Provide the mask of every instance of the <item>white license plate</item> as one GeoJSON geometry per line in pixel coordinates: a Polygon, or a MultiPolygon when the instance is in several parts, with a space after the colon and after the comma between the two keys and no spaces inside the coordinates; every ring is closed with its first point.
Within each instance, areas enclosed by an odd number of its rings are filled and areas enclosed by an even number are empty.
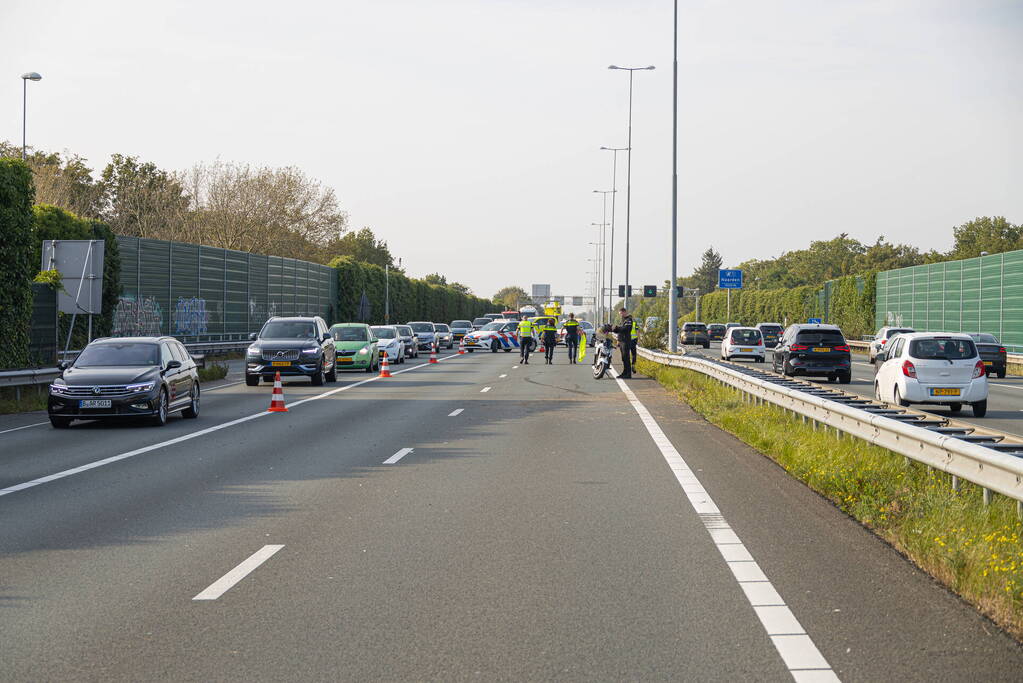
{"type": "Polygon", "coordinates": [[[79,400],[79,408],[110,408],[112,404],[110,399],[103,400],[94,399],[90,400],[79,400]]]}

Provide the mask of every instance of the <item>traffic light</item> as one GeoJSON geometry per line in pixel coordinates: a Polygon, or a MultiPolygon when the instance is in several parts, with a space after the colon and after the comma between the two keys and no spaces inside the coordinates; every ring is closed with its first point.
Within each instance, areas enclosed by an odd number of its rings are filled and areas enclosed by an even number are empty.
{"type": "Polygon", "coordinates": [[[676,286],[676,297],[678,298],[682,298],[686,295],[684,293],[685,287],[683,286],[676,286]]]}
{"type": "MultiPolygon", "coordinates": [[[[626,285],[618,285],[618,296],[622,298],[626,298],[626,285]]],[[[630,284],[628,287],[628,296],[631,297],[632,295],[632,288],[630,284]]]]}
{"type": "Polygon", "coordinates": [[[643,285],[643,296],[648,298],[657,296],[657,285],[643,285]]]}

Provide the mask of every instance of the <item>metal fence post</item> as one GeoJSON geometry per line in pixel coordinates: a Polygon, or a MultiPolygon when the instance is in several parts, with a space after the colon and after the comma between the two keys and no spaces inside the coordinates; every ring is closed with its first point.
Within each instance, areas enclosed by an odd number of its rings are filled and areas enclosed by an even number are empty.
{"type": "Polygon", "coordinates": [[[983,502],[985,506],[989,506],[991,504],[993,497],[993,492],[989,489],[983,487],[983,502]]]}

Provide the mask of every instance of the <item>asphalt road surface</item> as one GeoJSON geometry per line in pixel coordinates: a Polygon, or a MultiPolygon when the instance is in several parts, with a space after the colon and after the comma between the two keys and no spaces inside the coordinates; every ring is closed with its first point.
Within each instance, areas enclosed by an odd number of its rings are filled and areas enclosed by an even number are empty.
{"type": "Polygon", "coordinates": [[[270,386],[251,388],[228,380],[206,388],[199,420],[173,419],[164,427],[78,423],[70,430],[50,430],[35,414],[0,419],[0,673],[2,680],[556,680],[847,681],[1019,680],[1023,650],[1010,638],[771,462],[701,419],[648,378],[593,380],[587,365],[569,365],[561,348],[555,365],[519,366],[513,353],[444,354],[440,364],[406,363],[389,380],[355,372],[324,388],[297,381],[284,386],[290,412],[269,414],[270,386]]]}

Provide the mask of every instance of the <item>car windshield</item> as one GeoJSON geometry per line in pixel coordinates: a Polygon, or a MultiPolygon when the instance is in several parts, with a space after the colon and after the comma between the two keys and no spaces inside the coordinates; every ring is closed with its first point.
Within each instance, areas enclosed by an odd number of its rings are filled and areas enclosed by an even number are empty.
{"type": "Polygon", "coordinates": [[[997,338],[993,335],[989,334],[978,333],[969,335],[978,343],[993,344],[998,344],[1000,343],[997,338]]]}
{"type": "Polygon", "coordinates": [[[159,365],[159,346],[151,343],[104,343],[90,345],[83,350],[74,363],[74,367],[127,366],[152,366],[159,365]]]}
{"type": "Polygon", "coordinates": [[[708,326],[708,330],[723,331],[726,327],[722,324],[712,324],[708,326]]]}
{"type": "Polygon", "coordinates": [[[915,331],[909,328],[894,328],[887,330],[885,338],[888,339],[898,334],[907,333],[911,333],[915,331]]]}
{"type": "Polygon", "coordinates": [[[809,331],[799,332],[796,339],[797,343],[801,344],[827,346],[836,346],[845,344],[845,340],[842,334],[838,331],[818,330],[811,330],[809,331]]]}
{"type": "Polygon", "coordinates": [[[435,329],[440,332],[446,332],[450,331],[449,327],[445,324],[435,324],[435,329]]]}
{"type": "Polygon", "coordinates": [[[395,328],[385,326],[375,326],[370,329],[377,338],[386,339],[394,339],[397,335],[395,328]]]}
{"type": "Polygon", "coordinates": [[[683,327],[683,331],[702,332],[708,331],[707,330],[706,326],[701,324],[685,324],[683,327]]]}
{"type": "Polygon", "coordinates": [[[398,326],[396,328],[401,336],[413,336],[412,330],[406,326],[398,326]]]}
{"type": "Polygon", "coordinates": [[[761,325],[760,330],[764,333],[769,333],[780,334],[784,329],[779,325],[761,325]]]}
{"type": "Polygon", "coordinates": [[[410,323],[409,326],[413,331],[418,332],[434,332],[434,326],[430,323],[410,323]]]}
{"type": "Polygon", "coordinates": [[[477,318],[473,320],[473,325],[477,326],[481,325],[485,325],[491,322],[491,318],[477,318]]]}
{"type": "Polygon", "coordinates": [[[579,326],[589,330],[593,328],[593,324],[588,321],[579,321],[579,326]]]}
{"type": "Polygon", "coordinates": [[[334,327],[331,332],[335,340],[342,341],[368,341],[368,334],[366,328],[362,327],[334,327]]]}
{"type": "Polygon", "coordinates": [[[490,322],[482,327],[481,330],[485,331],[494,330],[498,330],[503,327],[504,323],[500,323],[490,322]]]}
{"type": "Polygon", "coordinates": [[[452,321],[451,326],[453,328],[464,328],[471,327],[471,322],[467,320],[455,320],[457,321],[452,321]]]}
{"type": "Polygon", "coordinates": [[[753,329],[733,329],[730,334],[730,338],[733,343],[746,344],[751,344],[755,345],[760,343],[761,339],[761,335],[760,331],[753,329]]]}
{"type": "Polygon", "coordinates": [[[307,339],[316,337],[315,326],[312,322],[298,321],[273,321],[265,324],[259,335],[260,338],[269,339],[307,339]]]}
{"type": "Polygon", "coordinates": [[[910,344],[909,355],[914,358],[928,360],[952,360],[971,359],[977,355],[973,341],[954,339],[937,339],[915,339],[910,344]]]}

